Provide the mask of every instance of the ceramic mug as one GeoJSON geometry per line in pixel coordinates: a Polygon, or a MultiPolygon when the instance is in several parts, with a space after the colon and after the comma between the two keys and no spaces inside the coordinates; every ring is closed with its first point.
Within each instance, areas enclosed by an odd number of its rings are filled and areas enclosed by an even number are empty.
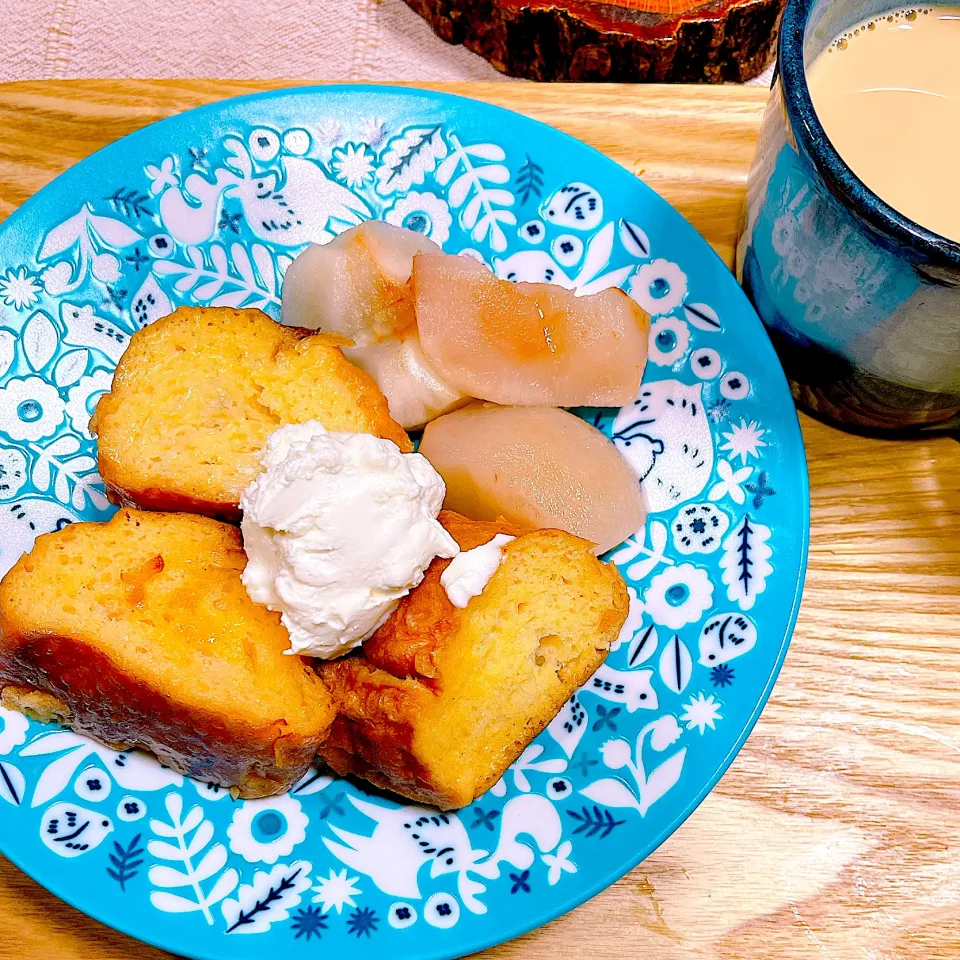
{"type": "Polygon", "coordinates": [[[750,177],[737,256],[738,277],[766,325],[786,371],[796,401],[814,413],[848,427],[871,431],[907,431],[933,427],[950,428],[960,420],[960,244],[935,234],[897,212],[862,183],[834,149],[815,114],[806,80],[806,68],[839,34],[862,21],[897,8],[888,0],[788,0],[783,16],[777,53],[777,75],[771,92],[750,177]]]}

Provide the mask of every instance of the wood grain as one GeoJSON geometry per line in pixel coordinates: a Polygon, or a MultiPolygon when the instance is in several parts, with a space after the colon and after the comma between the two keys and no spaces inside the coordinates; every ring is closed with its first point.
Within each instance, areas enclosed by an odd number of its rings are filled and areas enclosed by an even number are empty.
{"type": "MultiPolygon", "coordinates": [[[[960,714],[957,704],[960,647],[960,445],[955,440],[883,441],[852,437],[802,416],[812,491],[812,535],[809,571],[799,622],[779,683],[750,740],[720,784],[694,815],[666,844],[623,880],[569,915],[487,954],[490,958],[635,960],[935,960],[960,957],[960,714]]],[[[730,263],[745,180],[764,102],[763,91],[739,88],[523,87],[492,84],[449,88],[517,109],[575,134],[634,170],[683,211],[730,263]]],[[[260,88],[262,83],[196,83],[96,82],[14,84],[0,89],[0,213],[6,214],[65,167],[126,132],[187,107],[260,88]]],[[[5,960],[150,960],[165,957],[65,907],[8,863],[0,860],[0,956],[5,960]]]]}
{"type": "Polygon", "coordinates": [[[709,82],[746,81],[758,75],[772,59],[783,0],[406,0],[409,6],[430,23],[437,34],[447,42],[461,44],[489,60],[501,73],[540,81],[671,82],[709,82]]]}

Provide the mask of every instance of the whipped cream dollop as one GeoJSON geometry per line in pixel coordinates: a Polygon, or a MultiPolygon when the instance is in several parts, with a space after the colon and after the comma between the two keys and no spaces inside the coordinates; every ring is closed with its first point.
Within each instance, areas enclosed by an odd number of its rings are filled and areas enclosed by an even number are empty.
{"type": "Polygon", "coordinates": [[[487,543],[466,551],[460,552],[445,569],[441,575],[440,581],[451,603],[458,608],[464,608],[474,596],[479,596],[502,562],[503,558],[503,547],[515,539],[512,535],[499,534],[487,543]]]}
{"type": "Polygon", "coordinates": [[[280,613],[291,639],[291,652],[328,659],[342,655],[368,638],[387,618],[402,597],[423,580],[425,570],[435,556],[451,558],[460,553],[457,543],[436,519],[445,495],[444,482],[427,460],[419,454],[402,454],[394,442],[363,434],[328,432],[319,422],[313,421],[279,428],[269,438],[262,456],[263,470],[241,496],[243,540],[248,562],[241,578],[252,600],[280,613]]]}

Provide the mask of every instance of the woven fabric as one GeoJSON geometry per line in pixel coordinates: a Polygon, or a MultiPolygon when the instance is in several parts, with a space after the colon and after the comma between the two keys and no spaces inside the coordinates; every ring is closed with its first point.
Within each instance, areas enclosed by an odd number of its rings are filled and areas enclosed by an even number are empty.
{"type": "MultiPolygon", "coordinates": [[[[401,0],[152,0],[0,0],[0,16],[4,25],[4,55],[0,60],[0,81],[108,77],[139,78],[306,79],[352,81],[379,80],[507,80],[481,58],[459,46],[447,45],[401,0]]],[[[769,83],[769,73],[753,83],[769,83]]]]}

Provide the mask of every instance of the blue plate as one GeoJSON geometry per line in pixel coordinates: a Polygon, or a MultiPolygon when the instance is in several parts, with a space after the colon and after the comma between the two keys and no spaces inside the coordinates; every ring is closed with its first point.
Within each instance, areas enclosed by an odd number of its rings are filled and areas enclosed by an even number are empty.
{"type": "Polygon", "coordinates": [[[246,802],[180,776],[145,755],[116,753],[66,731],[0,710],[0,850],[33,877],[72,905],[119,930],[179,954],[221,960],[269,955],[313,957],[319,945],[357,957],[440,958],[464,955],[528,931],[598,893],[659,846],[697,806],[731,762],[761,711],[785,655],[801,592],[808,535],[808,491],[801,438],[787,383],[760,323],[729,272],[691,225],[643,183],[595,151],[554,130],[498,108],[442,94],[385,88],[334,87],[259,95],[211,105],[138,131],[66,172],[5,221],[0,237],[0,574],[45,530],[110,515],[86,424],[132,332],[184,303],[258,306],[277,318],[284,269],[307,242],[325,240],[361,219],[374,216],[429,235],[447,250],[470,252],[508,279],[549,281],[589,291],[620,284],[653,315],[648,369],[639,401],[623,409],[579,411],[611,436],[643,477],[651,512],[645,528],[611,553],[631,587],[631,617],[610,659],[489,793],[459,813],[440,815],[315,771],[284,797],[246,802]]]}

